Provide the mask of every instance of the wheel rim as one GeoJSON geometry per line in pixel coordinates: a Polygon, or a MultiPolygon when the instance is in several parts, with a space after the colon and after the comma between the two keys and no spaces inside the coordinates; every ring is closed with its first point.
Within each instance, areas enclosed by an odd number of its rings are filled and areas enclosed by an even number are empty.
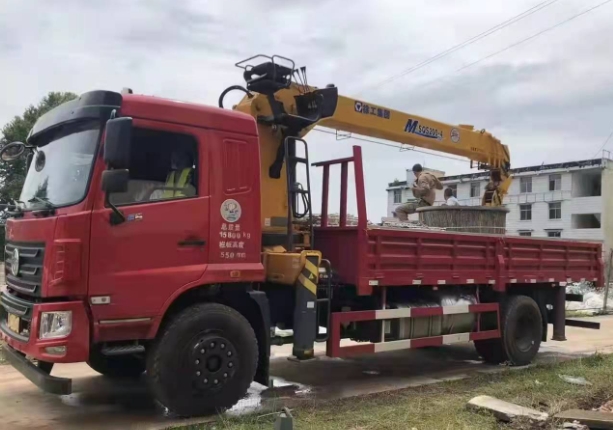
{"type": "Polygon", "coordinates": [[[218,335],[200,336],[194,343],[189,356],[191,363],[189,367],[192,375],[192,383],[193,387],[202,392],[218,391],[222,389],[231,381],[238,370],[239,366],[238,358],[236,349],[233,344],[223,337],[218,335]]]}
{"type": "Polygon", "coordinates": [[[537,333],[536,325],[538,322],[533,315],[525,314],[518,319],[515,335],[515,346],[522,352],[526,352],[533,348],[536,342],[536,331],[537,333]]]}

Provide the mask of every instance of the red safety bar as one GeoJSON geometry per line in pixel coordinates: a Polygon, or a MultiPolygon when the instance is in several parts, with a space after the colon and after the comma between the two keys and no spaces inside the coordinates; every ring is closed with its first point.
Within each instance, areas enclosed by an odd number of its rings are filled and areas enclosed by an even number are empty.
{"type": "Polygon", "coordinates": [[[354,167],[358,220],[358,228],[366,228],[367,224],[367,215],[365,197],[365,192],[363,168],[361,147],[357,146],[353,146],[353,157],[331,160],[311,164],[316,167],[323,167],[322,196],[321,221],[321,227],[328,228],[328,211],[329,189],[330,165],[341,164],[341,185],[340,208],[340,218],[339,227],[347,227],[347,200],[348,178],[348,166],[350,162],[354,162],[354,167]]]}
{"type": "Polygon", "coordinates": [[[499,303],[484,303],[482,304],[460,305],[426,308],[411,308],[376,310],[344,312],[336,312],[331,314],[330,333],[327,343],[326,354],[330,357],[342,357],[424,347],[435,346],[486,339],[499,338],[500,334],[499,303]],[[381,336],[381,341],[376,343],[370,343],[341,347],[341,324],[362,321],[385,320],[404,318],[415,318],[470,313],[479,314],[487,312],[495,312],[498,323],[498,328],[493,330],[481,330],[480,316],[477,320],[476,331],[410,339],[405,339],[385,342],[383,330],[381,336]]]}

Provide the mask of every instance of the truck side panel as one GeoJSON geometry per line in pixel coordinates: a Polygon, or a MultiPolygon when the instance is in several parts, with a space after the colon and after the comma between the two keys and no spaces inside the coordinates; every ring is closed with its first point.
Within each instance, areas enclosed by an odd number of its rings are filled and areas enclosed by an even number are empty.
{"type": "Polygon", "coordinates": [[[600,243],[580,242],[569,242],[552,239],[533,239],[426,231],[375,228],[366,230],[365,239],[360,240],[361,231],[357,228],[339,228],[329,227],[316,230],[317,246],[332,263],[341,283],[357,285],[360,295],[372,294],[372,285],[387,286],[428,285],[453,285],[488,284],[498,291],[504,291],[507,284],[524,284],[550,282],[555,283],[585,280],[594,281],[602,285],[602,268],[601,247],[600,243]]]}

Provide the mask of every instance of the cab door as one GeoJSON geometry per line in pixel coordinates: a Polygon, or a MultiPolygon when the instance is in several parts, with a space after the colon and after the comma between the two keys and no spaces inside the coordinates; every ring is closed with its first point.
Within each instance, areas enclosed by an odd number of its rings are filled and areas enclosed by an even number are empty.
{"type": "Polygon", "coordinates": [[[125,222],[113,226],[110,221],[111,211],[105,204],[104,192],[100,191],[92,214],[89,283],[89,294],[94,321],[99,340],[111,340],[144,337],[150,325],[173,293],[188,284],[201,278],[207,267],[209,259],[209,214],[210,197],[207,177],[209,158],[206,151],[208,131],[187,126],[135,119],[133,124],[128,192],[111,194],[109,198],[127,218],[125,222]],[[166,182],[172,171],[182,171],[186,166],[172,166],[176,152],[192,159],[187,163],[192,170],[186,182],[169,191],[166,182]],[[115,328],[105,331],[106,326],[115,328]]]}

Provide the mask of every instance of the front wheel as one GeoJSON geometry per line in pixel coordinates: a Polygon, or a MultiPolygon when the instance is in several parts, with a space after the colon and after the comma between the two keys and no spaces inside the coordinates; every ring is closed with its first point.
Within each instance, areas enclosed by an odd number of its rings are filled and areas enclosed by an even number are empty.
{"type": "Polygon", "coordinates": [[[255,374],[258,361],[258,346],[255,334],[250,324],[240,313],[229,307],[215,303],[204,303],[192,306],[180,313],[160,334],[147,357],[147,371],[152,391],[156,400],[175,414],[183,416],[201,415],[221,411],[232,406],[246,394],[255,374]]]}
{"type": "Polygon", "coordinates": [[[518,366],[530,364],[538,352],[542,338],[542,317],[537,303],[528,296],[519,295],[507,298],[501,305],[501,338],[475,341],[475,348],[485,361],[496,364],[506,362],[518,366]]]}

